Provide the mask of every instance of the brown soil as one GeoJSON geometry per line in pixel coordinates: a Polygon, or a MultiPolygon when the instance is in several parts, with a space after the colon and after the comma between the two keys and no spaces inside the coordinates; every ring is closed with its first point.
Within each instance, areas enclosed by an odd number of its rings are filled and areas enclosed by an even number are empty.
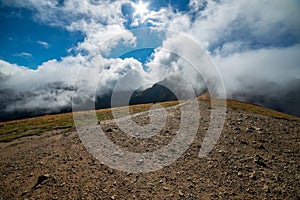
{"type": "MultiPolygon", "coordinates": [[[[208,126],[209,116],[211,110],[207,102],[201,102],[201,119],[197,136],[189,149],[175,162],[169,166],[154,172],[136,174],[123,172],[112,169],[102,164],[91,156],[84,147],[75,130],[66,132],[65,130],[47,132],[41,136],[23,138],[9,143],[0,143],[0,199],[300,199],[300,121],[283,119],[235,110],[228,109],[226,122],[222,133],[215,148],[206,158],[198,158],[199,150],[208,126]]],[[[111,121],[102,122],[102,128],[107,131],[107,136],[115,143],[130,151],[137,152],[153,151],[168,143],[175,134],[177,127],[178,111],[175,107],[168,110],[169,116],[167,125],[163,129],[160,134],[149,139],[138,139],[127,136],[111,121]]],[[[143,113],[132,117],[140,124],[147,124],[150,117],[143,113]]]]}

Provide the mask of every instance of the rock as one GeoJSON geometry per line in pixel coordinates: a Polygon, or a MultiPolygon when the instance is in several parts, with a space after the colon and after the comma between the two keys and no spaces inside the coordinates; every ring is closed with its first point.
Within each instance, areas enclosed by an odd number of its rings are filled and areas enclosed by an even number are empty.
{"type": "Polygon", "coordinates": [[[246,145],[250,144],[246,141],[242,140],[241,143],[241,144],[246,145]]]}
{"type": "Polygon", "coordinates": [[[50,175],[49,174],[45,174],[40,176],[39,175],[37,182],[34,186],[33,188],[36,188],[40,185],[44,183],[46,183],[44,182],[50,178],[50,175]]]}
{"type": "Polygon", "coordinates": [[[245,130],[250,133],[251,133],[255,131],[255,128],[251,127],[250,127],[245,130]]]}
{"type": "Polygon", "coordinates": [[[238,176],[241,177],[243,176],[242,172],[238,172],[238,176]]]}
{"type": "Polygon", "coordinates": [[[28,176],[29,177],[34,177],[32,176],[34,175],[32,171],[28,176]]]}
{"type": "MultiPolygon", "coordinates": [[[[22,191],[22,196],[26,195],[28,192],[26,189],[23,193],[22,191]]],[[[1,195],[0,197],[1,199],[1,195]]]]}
{"type": "Polygon", "coordinates": [[[221,154],[224,155],[225,151],[223,150],[220,150],[217,152],[221,154]]]}
{"type": "Polygon", "coordinates": [[[179,196],[184,196],[184,194],[180,189],[178,192],[179,196]]]}
{"type": "Polygon", "coordinates": [[[256,155],[254,159],[254,162],[259,165],[263,167],[267,167],[267,166],[263,158],[258,155],[256,155]]]}
{"type": "Polygon", "coordinates": [[[256,180],[256,172],[255,171],[251,173],[249,177],[251,179],[256,180]]]}
{"type": "Polygon", "coordinates": [[[241,124],[243,121],[243,119],[238,119],[235,121],[239,124],[241,124]]]}
{"type": "Polygon", "coordinates": [[[257,148],[261,150],[266,150],[266,149],[262,144],[257,147],[257,148]]]}
{"type": "Polygon", "coordinates": [[[113,132],[112,128],[109,128],[104,131],[108,133],[109,133],[113,132]]]}
{"type": "Polygon", "coordinates": [[[233,128],[234,131],[238,131],[242,130],[238,127],[233,128]]]}
{"type": "Polygon", "coordinates": [[[171,190],[167,187],[163,187],[163,190],[167,191],[171,190]]]}
{"type": "Polygon", "coordinates": [[[270,192],[268,185],[264,184],[263,189],[265,192],[270,192]]]}
{"type": "Polygon", "coordinates": [[[253,128],[257,131],[263,131],[263,129],[262,128],[254,127],[253,128]]]}

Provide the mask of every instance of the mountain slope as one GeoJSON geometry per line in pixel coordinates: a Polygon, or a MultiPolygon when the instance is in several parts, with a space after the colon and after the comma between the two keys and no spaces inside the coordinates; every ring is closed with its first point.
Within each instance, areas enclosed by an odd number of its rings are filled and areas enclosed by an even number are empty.
{"type": "MultiPolygon", "coordinates": [[[[201,113],[200,125],[196,137],[188,150],[179,159],[169,166],[154,172],[134,174],[118,171],[107,167],[96,160],[87,152],[74,129],[64,130],[52,130],[45,132],[40,136],[22,138],[11,143],[0,143],[0,199],[32,198],[39,199],[159,199],[281,199],[300,199],[300,192],[299,166],[300,160],[299,141],[300,123],[299,119],[267,110],[257,106],[235,101],[228,101],[227,117],[221,136],[212,152],[205,158],[198,158],[199,149],[209,124],[211,108],[208,100],[199,102],[201,113]]],[[[169,143],[176,133],[178,126],[179,114],[178,107],[169,107],[167,124],[159,134],[148,139],[137,139],[124,134],[113,121],[102,121],[101,126],[111,140],[129,151],[135,152],[154,151],[169,143]]],[[[147,114],[142,112],[133,118],[138,124],[144,124],[150,121],[147,114]]]]}

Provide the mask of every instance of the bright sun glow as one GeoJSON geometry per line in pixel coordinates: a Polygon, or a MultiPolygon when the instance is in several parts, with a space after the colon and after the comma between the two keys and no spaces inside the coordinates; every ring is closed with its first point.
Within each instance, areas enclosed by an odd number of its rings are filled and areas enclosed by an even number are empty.
{"type": "Polygon", "coordinates": [[[150,3],[143,3],[143,1],[141,0],[139,0],[139,2],[140,3],[136,4],[133,5],[135,9],[134,18],[136,15],[140,15],[141,18],[148,10],[147,8],[149,4],[150,3]]]}

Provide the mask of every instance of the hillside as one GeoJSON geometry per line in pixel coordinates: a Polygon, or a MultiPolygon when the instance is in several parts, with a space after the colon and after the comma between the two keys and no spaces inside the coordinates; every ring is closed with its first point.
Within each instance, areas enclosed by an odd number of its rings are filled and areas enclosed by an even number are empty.
{"type": "MultiPolygon", "coordinates": [[[[275,111],[254,105],[232,100],[227,101],[227,114],[225,123],[221,136],[212,152],[205,158],[198,158],[199,150],[209,124],[210,114],[212,109],[209,98],[199,97],[199,103],[201,114],[199,129],[195,138],[189,149],[175,162],[169,166],[154,172],[136,174],[123,172],[112,169],[102,164],[88,153],[75,131],[71,113],[47,116],[0,123],[0,199],[300,199],[300,179],[299,174],[300,154],[299,145],[300,119],[275,111]]],[[[168,117],[167,122],[159,134],[148,139],[137,139],[124,134],[113,120],[111,109],[97,110],[97,116],[108,137],[115,143],[132,152],[153,151],[169,143],[177,132],[179,120],[178,102],[169,102],[161,104],[167,108],[168,117]]],[[[130,113],[134,114],[133,119],[139,124],[146,124],[150,122],[147,111],[152,104],[130,106],[130,113]]]]}
{"type": "MultiPolygon", "coordinates": [[[[130,90],[126,91],[117,91],[110,90],[104,93],[104,94],[100,92],[95,94],[95,101],[81,99],[77,97],[72,98],[75,106],[79,101],[78,110],[87,110],[84,106],[94,104],[96,109],[103,109],[128,105],[136,105],[189,99],[194,97],[194,92],[191,96],[184,87],[186,84],[182,78],[178,76],[172,76],[156,83],[150,87],[144,90],[138,89],[134,91],[130,90]],[[123,97],[125,96],[130,96],[129,99],[123,97]],[[112,102],[112,96],[116,97],[112,102]],[[176,90],[176,95],[172,92],[176,90]]],[[[228,98],[258,105],[294,116],[300,117],[300,110],[298,102],[300,101],[300,79],[291,83],[292,87],[284,87],[280,89],[280,93],[274,91],[275,87],[277,91],[279,87],[273,83],[265,84],[265,88],[259,89],[255,91],[233,92],[228,98]],[[267,96],[264,91],[269,91],[267,96]]],[[[37,104],[33,107],[29,108],[25,106],[18,106],[25,104],[20,101],[24,101],[24,97],[26,96],[26,102],[30,102],[31,99],[34,98],[34,93],[27,92],[17,95],[9,90],[2,91],[0,87],[0,94],[2,98],[0,101],[0,122],[23,119],[47,115],[67,113],[72,111],[72,103],[68,101],[66,105],[55,106],[54,108],[37,104]],[[18,108],[17,110],[7,108],[11,102],[15,102],[18,108]]],[[[57,93],[57,89],[61,93],[65,93],[70,92],[71,88],[66,86],[61,83],[56,83],[51,85],[51,93],[57,93]]],[[[199,85],[193,89],[197,96],[205,94],[208,90],[202,80],[198,79],[199,85]]],[[[45,103],[49,100],[45,99],[45,103]]],[[[48,103],[47,105],[52,105],[48,103]]]]}

